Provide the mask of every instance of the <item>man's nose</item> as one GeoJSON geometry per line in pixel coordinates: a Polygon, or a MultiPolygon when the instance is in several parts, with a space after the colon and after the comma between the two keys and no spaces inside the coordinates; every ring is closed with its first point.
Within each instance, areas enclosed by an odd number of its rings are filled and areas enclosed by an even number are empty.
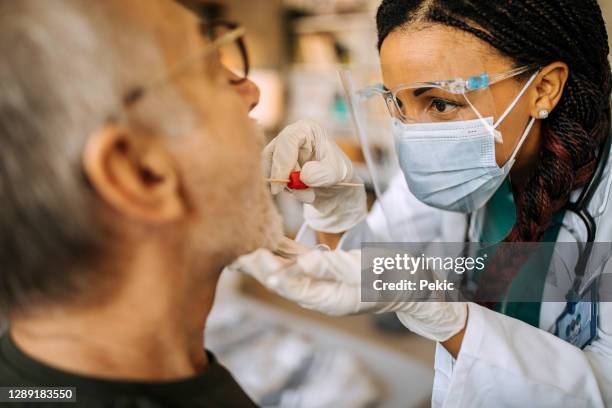
{"type": "Polygon", "coordinates": [[[250,112],[258,105],[260,98],[260,90],[258,86],[254,82],[247,78],[246,80],[238,84],[234,85],[238,93],[246,103],[250,112]]]}

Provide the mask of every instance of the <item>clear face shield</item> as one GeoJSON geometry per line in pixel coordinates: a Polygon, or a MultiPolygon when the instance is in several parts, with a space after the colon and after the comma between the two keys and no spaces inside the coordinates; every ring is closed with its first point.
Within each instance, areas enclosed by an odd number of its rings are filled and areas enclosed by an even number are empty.
{"type": "MultiPolygon", "coordinates": [[[[343,70],[340,74],[354,123],[378,199],[377,204],[385,215],[394,241],[414,242],[435,239],[435,223],[429,222],[435,214],[431,207],[461,213],[470,213],[483,206],[502,183],[514,161],[515,153],[501,167],[496,163],[495,146],[505,142],[499,126],[529,87],[535,75],[517,90],[516,84],[504,84],[512,90],[507,100],[495,100],[491,87],[507,79],[535,71],[535,67],[524,67],[501,73],[487,73],[483,66],[468,66],[449,64],[435,70],[441,73],[432,80],[403,72],[396,67],[382,67],[386,82],[378,69],[343,70]]],[[[517,152],[525,137],[511,140],[517,152]]],[[[524,137],[529,133],[533,120],[525,131],[524,137]]]]}

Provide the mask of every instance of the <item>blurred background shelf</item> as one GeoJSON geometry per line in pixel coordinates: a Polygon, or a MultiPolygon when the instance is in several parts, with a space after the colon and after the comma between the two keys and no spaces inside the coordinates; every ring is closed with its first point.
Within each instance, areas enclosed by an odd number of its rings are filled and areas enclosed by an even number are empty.
{"type": "Polygon", "coordinates": [[[329,328],[360,339],[374,346],[389,350],[411,360],[422,364],[429,369],[427,375],[433,375],[431,368],[435,350],[435,343],[404,330],[398,333],[389,334],[377,328],[370,316],[366,315],[343,317],[331,317],[299,307],[293,303],[271,293],[253,279],[245,278],[242,282],[240,292],[247,295],[246,299],[263,304],[269,309],[281,310],[285,313],[305,319],[318,327],[329,328]]]}
{"type": "MultiPolygon", "coordinates": [[[[269,331],[274,327],[280,327],[288,332],[302,337],[313,344],[313,347],[323,350],[341,350],[355,357],[364,367],[364,373],[375,382],[378,392],[376,403],[370,406],[395,408],[396,407],[423,407],[430,406],[431,389],[433,380],[433,372],[432,363],[436,344],[406,331],[400,334],[388,335],[378,330],[368,316],[358,316],[337,318],[302,309],[287,301],[269,293],[256,282],[230,273],[224,276],[211,318],[214,322],[216,316],[231,308],[248,313],[250,323],[264,327],[269,331]]],[[[349,395],[354,391],[348,386],[337,392],[349,395]]],[[[224,363],[222,352],[219,359],[224,363]]],[[[334,378],[327,378],[331,383],[334,378]]],[[[351,404],[342,406],[350,408],[351,404]]]]}

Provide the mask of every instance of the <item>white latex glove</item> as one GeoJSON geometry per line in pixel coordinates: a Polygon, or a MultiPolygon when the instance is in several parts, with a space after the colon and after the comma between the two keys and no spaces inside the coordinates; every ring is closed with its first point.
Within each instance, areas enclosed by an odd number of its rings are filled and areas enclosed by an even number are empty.
{"type": "MultiPolygon", "coordinates": [[[[355,174],[352,163],[336,144],[329,140],[324,129],[314,121],[302,120],[285,128],[281,133],[266,146],[263,153],[263,168],[267,177],[275,179],[288,179],[289,174],[294,171],[301,171],[300,179],[311,188],[304,190],[289,190],[299,200],[305,203],[304,210],[305,223],[315,230],[330,233],[340,233],[348,230],[360,222],[367,214],[365,189],[361,187],[337,186],[342,182],[361,183],[362,181],[355,174]]],[[[278,194],[286,188],[285,184],[271,183],[272,194],[278,194]]]]}
{"type": "Polygon", "coordinates": [[[311,250],[287,239],[281,245],[281,253],[286,254],[293,254],[292,259],[276,255],[265,249],[260,249],[252,253],[241,257],[229,267],[252,276],[269,289],[305,308],[336,316],[364,313],[375,313],[396,312],[401,322],[413,332],[435,341],[444,341],[455,335],[465,327],[467,316],[467,307],[466,303],[449,302],[361,302],[361,250],[348,251],[324,251],[317,249],[311,250]]]}

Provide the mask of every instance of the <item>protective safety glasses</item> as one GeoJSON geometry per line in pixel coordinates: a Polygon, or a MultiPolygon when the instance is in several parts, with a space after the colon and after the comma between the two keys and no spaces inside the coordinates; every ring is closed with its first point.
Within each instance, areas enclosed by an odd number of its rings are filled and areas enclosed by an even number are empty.
{"type": "Polygon", "coordinates": [[[493,85],[510,78],[535,70],[537,66],[527,65],[506,72],[493,74],[483,73],[469,77],[427,82],[419,82],[397,86],[392,89],[388,89],[381,83],[368,86],[359,91],[363,97],[378,95],[382,96],[389,112],[392,117],[406,123],[426,123],[455,120],[469,120],[488,113],[487,104],[491,102],[490,95],[483,92],[493,85]]]}

